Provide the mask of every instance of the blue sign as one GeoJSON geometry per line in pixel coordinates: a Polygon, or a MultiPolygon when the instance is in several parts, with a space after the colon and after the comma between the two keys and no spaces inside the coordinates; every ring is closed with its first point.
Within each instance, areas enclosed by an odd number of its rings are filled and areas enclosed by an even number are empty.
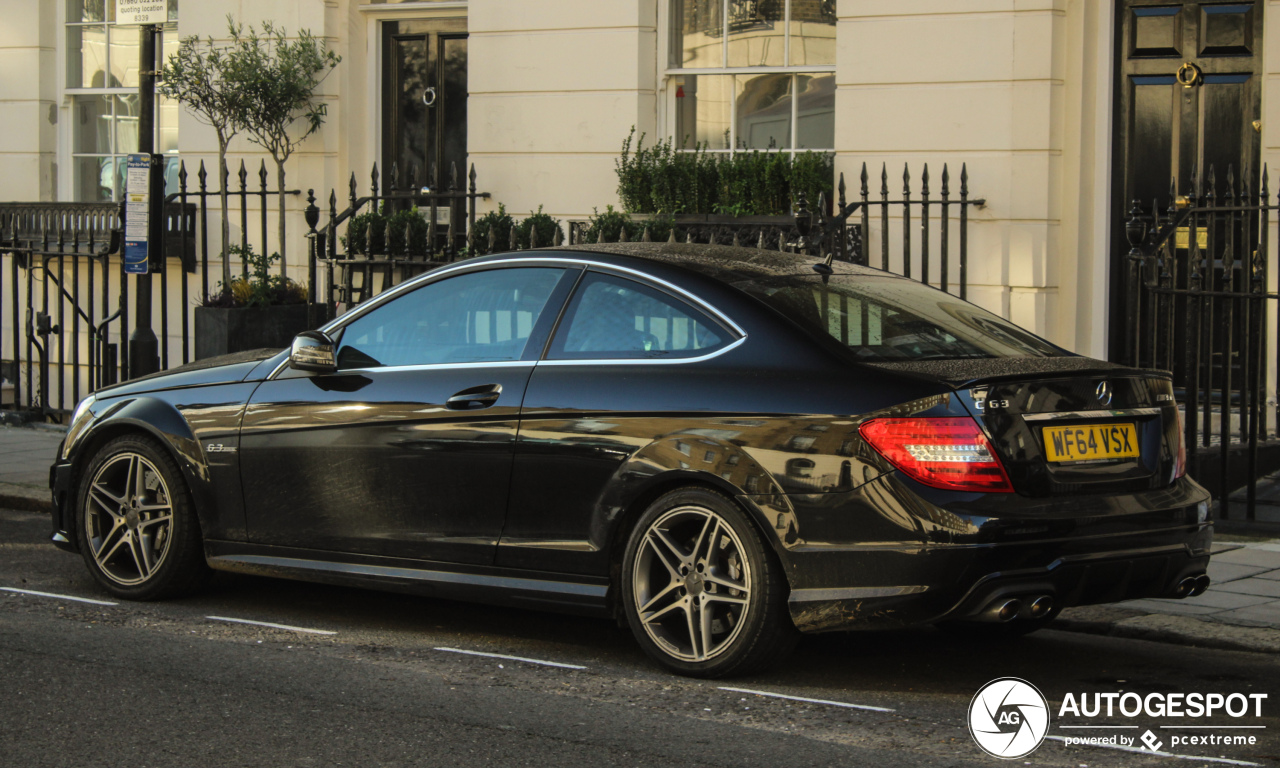
{"type": "Polygon", "coordinates": [[[151,157],[146,154],[132,154],[128,156],[126,181],[124,254],[124,270],[126,274],[146,274],[148,270],[149,200],[151,165],[151,157]]]}

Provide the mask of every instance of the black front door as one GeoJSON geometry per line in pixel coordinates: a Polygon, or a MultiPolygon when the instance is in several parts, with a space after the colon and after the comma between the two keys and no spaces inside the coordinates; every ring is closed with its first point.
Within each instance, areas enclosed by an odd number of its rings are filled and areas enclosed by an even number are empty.
{"type": "Polygon", "coordinates": [[[1136,199],[1148,215],[1153,205],[1168,211],[1172,184],[1180,195],[1191,194],[1193,176],[1199,182],[1202,196],[1207,190],[1212,167],[1218,200],[1226,196],[1228,172],[1238,188],[1245,180],[1256,191],[1259,178],[1262,17],[1264,2],[1171,2],[1167,0],[1120,0],[1117,4],[1117,59],[1115,149],[1113,156],[1113,232],[1110,341],[1111,357],[1120,360],[1124,352],[1125,303],[1124,276],[1129,245],[1124,234],[1124,213],[1136,199]]]}
{"type": "Polygon", "coordinates": [[[428,185],[434,168],[439,186],[448,185],[455,165],[461,184],[466,175],[467,89],[467,36],[465,19],[390,21],[383,23],[383,109],[382,162],[385,174],[390,174],[394,165],[399,176],[398,183],[404,190],[411,175],[418,188],[428,185]]]}

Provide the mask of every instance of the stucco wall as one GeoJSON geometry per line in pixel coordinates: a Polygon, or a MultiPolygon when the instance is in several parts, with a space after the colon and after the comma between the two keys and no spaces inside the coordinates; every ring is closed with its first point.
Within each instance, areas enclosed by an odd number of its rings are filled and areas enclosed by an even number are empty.
{"type": "Polygon", "coordinates": [[[57,192],[57,122],[59,115],[55,104],[58,97],[56,37],[58,30],[54,3],[49,0],[6,3],[0,18],[0,101],[7,124],[0,146],[0,177],[6,181],[0,199],[18,201],[46,201],[55,199],[57,192]]]}
{"type": "MultiPolygon", "coordinates": [[[[865,160],[878,181],[881,162],[889,162],[890,190],[900,191],[903,162],[911,164],[913,178],[929,163],[935,197],[943,162],[950,167],[954,197],[961,164],[968,164],[971,195],[987,199],[985,208],[975,212],[970,239],[970,299],[1077,351],[1100,355],[1104,302],[1093,296],[1107,240],[1094,235],[1105,227],[1106,163],[1109,153],[1110,83],[1105,75],[1110,59],[1110,15],[1091,2],[1060,0],[841,0],[837,66],[837,167],[853,185],[865,160]]],[[[901,252],[897,227],[891,234],[894,252],[901,252]]],[[[874,253],[881,233],[873,226],[871,245],[874,253]]]]}
{"type": "Polygon", "coordinates": [[[517,4],[499,0],[472,0],[469,7],[469,60],[468,149],[483,188],[494,193],[493,203],[503,202],[512,214],[523,214],[542,205],[555,217],[580,216],[617,200],[614,161],[622,141],[632,126],[654,136],[656,116],[656,0],[604,3],[593,0],[526,0],[517,4]]]}

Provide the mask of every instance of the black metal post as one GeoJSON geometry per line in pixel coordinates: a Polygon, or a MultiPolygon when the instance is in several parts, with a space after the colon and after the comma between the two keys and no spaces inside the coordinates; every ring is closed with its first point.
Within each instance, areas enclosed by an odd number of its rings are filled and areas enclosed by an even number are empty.
{"type": "MultiPolygon", "coordinates": [[[[157,252],[162,248],[163,176],[154,156],[156,41],[159,28],[155,25],[143,25],[139,62],[139,143],[138,152],[152,157],[148,206],[149,215],[148,234],[149,261],[153,264],[158,263],[157,252]]],[[[134,332],[129,337],[129,369],[131,379],[159,371],[158,341],[152,328],[152,280],[149,267],[146,273],[136,275],[136,303],[134,332]]]]}

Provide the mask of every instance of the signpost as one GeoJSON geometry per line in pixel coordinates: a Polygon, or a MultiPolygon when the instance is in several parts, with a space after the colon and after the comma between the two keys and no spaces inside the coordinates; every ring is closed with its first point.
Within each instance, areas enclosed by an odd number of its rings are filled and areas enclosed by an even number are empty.
{"type": "Polygon", "coordinates": [[[125,208],[125,273],[135,275],[136,285],[135,325],[129,340],[129,376],[135,378],[159,371],[159,343],[152,327],[152,265],[159,265],[163,257],[163,175],[157,168],[162,159],[154,155],[155,137],[155,85],[157,65],[156,57],[158,26],[167,20],[167,0],[116,0],[117,23],[140,23],[142,32],[139,59],[139,97],[138,152],[129,156],[125,208]]]}
{"type": "Polygon", "coordinates": [[[167,10],[168,0],[116,0],[116,24],[139,24],[144,25],[163,24],[168,21],[167,10]]]}
{"type": "Polygon", "coordinates": [[[128,158],[126,182],[124,256],[124,270],[126,274],[147,274],[149,270],[148,252],[149,230],[149,208],[151,165],[151,156],[146,154],[130,154],[128,158]]]}

